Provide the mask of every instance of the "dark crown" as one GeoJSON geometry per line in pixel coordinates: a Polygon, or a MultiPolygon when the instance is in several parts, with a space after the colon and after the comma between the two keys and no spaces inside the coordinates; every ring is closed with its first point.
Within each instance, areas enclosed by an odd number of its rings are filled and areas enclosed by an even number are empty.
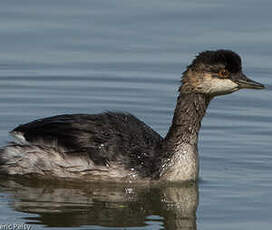
{"type": "Polygon", "coordinates": [[[241,71],[241,59],[239,55],[234,52],[230,50],[217,50],[215,51],[206,51],[202,52],[193,60],[192,64],[188,66],[188,69],[191,69],[196,71],[208,69],[209,70],[216,69],[217,66],[221,66],[223,65],[229,72],[236,73],[240,71],[241,71]]]}

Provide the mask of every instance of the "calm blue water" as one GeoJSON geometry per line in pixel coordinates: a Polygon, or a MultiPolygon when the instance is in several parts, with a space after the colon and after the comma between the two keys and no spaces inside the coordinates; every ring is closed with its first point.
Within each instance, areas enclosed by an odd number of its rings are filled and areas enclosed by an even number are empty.
{"type": "Polygon", "coordinates": [[[173,113],[181,74],[197,53],[206,49],[228,48],[238,52],[243,58],[244,72],[254,79],[267,85],[267,89],[262,91],[246,90],[215,99],[209,107],[207,115],[202,124],[199,147],[201,163],[201,182],[197,185],[139,187],[132,185],[79,185],[8,180],[0,179],[0,227],[4,224],[27,224],[34,229],[71,227],[75,229],[216,229],[228,230],[249,229],[271,229],[272,150],[272,110],[271,103],[272,47],[271,0],[239,0],[205,1],[119,0],[112,1],[102,0],[53,0],[42,1],[32,0],[10,0],[0,2],[0,144],[3,145],[12,139],[8,135],[8,131],[20,124],[37,118],[66,113],[96,113],[109,110],[130,112],[146,122],[162,135],[166,135],[173,113]]]}

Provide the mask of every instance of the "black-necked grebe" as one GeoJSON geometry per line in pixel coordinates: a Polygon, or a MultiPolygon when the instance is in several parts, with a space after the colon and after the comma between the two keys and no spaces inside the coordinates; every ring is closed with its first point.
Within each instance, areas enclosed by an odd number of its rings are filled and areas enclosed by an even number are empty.
{"type": "Polygon", "coordinates": [[[17,127],[11,133],[20,143],[12,143],[0,149],[0,169],[2,174],[15,175],[32,175],[67,178],[81,178],[85,180],[132,181],[158,180],[177,181],[197,180],[199,169],[197,144],[198,140],[198,133],[201,125],[201,121],[212,98],[219,95],[229,94],[242,88],[263,89],[263,85],[247,78],[242,72],[241,59],[237,54],[229,50],[219,50],[215,51],[206,51],[199,54],[187,68],[183,74],[182,83],[179,89],[179,93],[171,127],[165,138],[163,138],[144,123],[128,113],[105,113],[93,115],[80,114],[62,115],[37,120],[17,127]]]}

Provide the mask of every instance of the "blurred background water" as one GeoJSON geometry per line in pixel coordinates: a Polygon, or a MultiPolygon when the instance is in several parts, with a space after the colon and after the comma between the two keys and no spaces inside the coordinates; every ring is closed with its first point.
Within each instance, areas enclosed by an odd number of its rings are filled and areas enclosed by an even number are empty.
{"type": "Polygon", "coordinates": [[[246,90],[215,99],[209,107],[207,115],[202,124],[199,147],[201,164],[200,179],[199,185],[143,188],[125,185],[110,185],[76,186],[8,180],[0,180],[0,224],[30,223],[33,229],[71,227],[75,229],[156,229],[269,229],[272,223],[271,174],[272,167],[271,142],[272,127],[271,88],[272,33],[271,14],[272,2],[267,0],[202,1],[122,0],[109,1],[105,0],[46,0],[10,0],[0,2],[0,144],[4,145],[9,141],[8,132],[19,124],[43,117],[66,113],[97,113],[110,110],[130,112],[147,123],[162,135],[166,134],[172,118],[181,74],[197,53],[207,49],[231,49],[239,53],[243,59],[244,72],[253,79],[265,84],[267,88],[261,91],[246,90]]]}

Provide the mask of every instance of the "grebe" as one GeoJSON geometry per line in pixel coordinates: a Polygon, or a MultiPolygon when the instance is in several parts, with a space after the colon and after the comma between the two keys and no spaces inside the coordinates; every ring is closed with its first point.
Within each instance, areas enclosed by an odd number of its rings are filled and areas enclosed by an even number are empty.
{"type": "Polygon", "coordinates": [[[199,168],[197,142],[198,144],[198,133],[209,102],[216,96],[228,94],[243,88],[262,89],[264,85],[249,79],[242,73],[241,60],[239,55],[229,50],[217,50],[215,51],[206,51],[199,54],[187,68],[183,74],[182,83],[179,89],[179,94],[171,126],[165,138],[163,138],[143,122],[128,113],[115,113],[111,112],[90,115],[84,114],[78,114],[60,115],[37,120],[19,126],[10,132],[17,140],[0,149],[0,172],[7,175],[40,176],[59,178],[74,178],[87,180],[130,181],[149,181],[153,180],[166,181],[197,181],[199,168]]]}

